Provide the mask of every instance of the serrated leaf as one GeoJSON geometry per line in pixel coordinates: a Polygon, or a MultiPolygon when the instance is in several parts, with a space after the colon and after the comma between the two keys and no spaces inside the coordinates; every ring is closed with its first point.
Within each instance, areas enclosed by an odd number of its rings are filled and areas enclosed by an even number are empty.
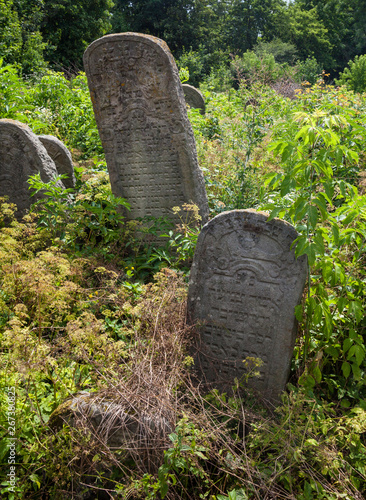
{"type": "Polygon", "coordinates": [[[328,214],[326,201],[323,196],[322,197],[320,193],[318,196],[318,197],[313,199],[313,201],[316,205],[318,208],[320,212],[322,217],[324,220],[328,218],[328,214]]]}
{"type": "Polygon", "coordinates": [[[324,240],[322,235],[320,231],[316,231],[318,232],[314,235],[313,242],[314,245],[319,256],[320,255],[324,255],[325,251],[324,240]]]}
{"type": "Polygon", "coordinates": [[[316,255],[315,248],[314,244],[310,243],[305,249],[304,253],[308,256],[308,261],[310,266],[314,265],[316,259],[316,255]]]}
{"type": "Polygon", "coordinates": [[[311,228],[315,228],[317,223],[318,217],[318,211],[316,207],[312,205],[309,205],[307,211],[308,218],[311,228]]]}

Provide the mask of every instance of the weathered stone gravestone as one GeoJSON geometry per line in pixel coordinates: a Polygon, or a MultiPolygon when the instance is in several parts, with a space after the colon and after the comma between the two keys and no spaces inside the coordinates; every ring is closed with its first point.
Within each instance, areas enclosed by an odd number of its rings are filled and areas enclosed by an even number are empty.
{"type": "Polygon", "coordinates": [[[58,174],[62,175],[63,174],[68,176],[62,180],[65,187],[71,189],[75,187],[75,181],[74,169],[71,155],[69,151],[62,141],[55,137],[51,135],[40,135],[38,137],[46,149],[48,154],[55,163],[58,174]]]}
{"type": "MultiPolygon", "coordinates": [[[[0,119],[0,196],[7,196],[10,202],[16,204],[18,208],[16,215],[18,218],[22,217],[33,203],[43,195],[39,194],[31,197],[27,181],[30,176],[40,173],[42,181],[47,182],[52,180],[57,176],[57,172],[55,164],[48,154],[45,148],[39,139],[30,129],[27,125],[17,121],[6,119],[0,119]]],[[[63,183],[59,182],[59,185],[63,187],[63,183]]]]}
{"type": "Polygon", "coordinates": [[[188,319],[198,327],[200,344],[196,362],[197,369],[208,385],[226,390],[234,385],[234,377],[240,378],[246,374],[243,360],[249,357],[260,358],[263,363],[259,378],[249,378],[249,385],[270,400],[276,400],[286,384],[296,336],[296,324],[294,309],[301,299],[307,274],[306,256],[296,259],[291,246],[298,234],[290,224],[278,219],[267,222],[267,214],[250,210],[237,210],[218,215],[204,226],[198,240],[191,273],[188,297],[188,319]]]}
{"type": "Polygon", "coordinates": [[[93,42],[84,53],[84,64],[99,132],[105,152],[112,190],[115,195],[127,199],[131,206],[131,211],[125,215],[130,219],[146,216],[167,216],[173,218],[171,208],[191,201],[199,205],[201,216],[205,219],[208,212],[207,198],[202,173],[198,165],[194,136],[187,115],[186,106],[177,68],[166,43],[155,37],[133,33],[125,33],[105,36],[93,42]]]}
{"type": "Polygon", "coordinates": [[[188,84],[182,84],[182,86],[186,102],[191,108],[196,108],[200,109],[200,112],[202,115],[205,114],[205,102],[202,93],[197,89],[195,87],[188,84]]]}

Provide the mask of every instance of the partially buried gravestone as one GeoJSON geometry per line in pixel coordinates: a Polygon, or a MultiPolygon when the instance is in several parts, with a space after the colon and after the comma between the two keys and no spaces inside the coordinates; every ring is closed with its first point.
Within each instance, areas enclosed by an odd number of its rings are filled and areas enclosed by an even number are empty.
{"type": "Polygon", "coordinates": [[[74,169],[71,155],[69,151],[62,141],[51,135],[40,135],[38,137],[46,149],[48,154],[55,163],[58,174],[66,175],[67,177],[63,179],[63,183],[67,189],[68,188],[73,189],[75,186],[75,180],[74,169]]]}
{"type": "MultiPolygon", "coordinates": [[[[16,214],[18,218],[22,217],[34,202],[42,196],[40,193],[32,197],[29,189],[28,178],[39,173],[43,182],[48,182],[54,179],[57,175],[57,170],[55,164],[48,154],[45,148],[39,139],[30,129],[27,125],[17,121],[6,119],[0,119],[0,196],[7,196],[9,201],[16,204],[18,208],[16,214]]],[[[64,187],[60,180],[57,185],[64,187]]]]}
{"type": "Polygon", "coordinates": [[[202,172],[198,166],[194,136],[187,115],[186,107],[177,67],[166,43],[155,37],[133,33],[125,33],[106,36],[93,42],[84,53],[84,63],[98,128],[105,153],[113,194],[125,198],[131,206],[131,211],[125,215],[130,219],[146,216],[167,216],[173,219],[172,207],[191,202],[197,204],[204,220],[207,216],[208,207],[202,172]]]}
{"type": "Polygon", "coordinates": [[[195,87],[188,84],[182,84],[182,86],[186,102],[191,108],[195,108],[200,109],[200,113],[203,115],[205,112],[205,102],[202,93],[197,89],[195,87]]]}
{"type": "Polygon", "coordinates": [[[306,255],[297,259],[291,246],[298,234],[290,224],[276,218],[267,222],[268,215],[250,210],[238,210],[220,214],[204,226],[198,240],[191,273],[188,297],[188,316],[191,322],[197,325],[200,340],[199,353],[196,360],[196,365],[200,374],[210,387],[217,387],[226,390],[234,385],[234,378],[245,377],[246,372],[244,360],[251,364],[250,358],[260,358],[263,364],[259,369],[261,376],[249,378],[249,385],[260,392],[264,398],[275,401],[286,385],[296,336],[296,324],[294,309],[300,302],[307,274],[306,255]]]}

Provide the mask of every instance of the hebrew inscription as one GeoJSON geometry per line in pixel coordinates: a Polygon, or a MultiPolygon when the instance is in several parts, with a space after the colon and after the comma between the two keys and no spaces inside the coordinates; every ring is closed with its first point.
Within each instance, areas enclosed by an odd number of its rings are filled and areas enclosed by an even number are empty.
{"type": "Polygon", "coordinates": [[[295,341],[296,327],[294,308],[301,300],[307,272],[306,257],[296,259],[291,246],[298,235],[294,228],[286,222],[277,219],[267,222],[267,214],[248,210],[238,210],[220,214],[204,226],[198,240],[191,273],[188,297],[188,316],[191,322],[198,325],[200,344],[197,360],[198,369],[209,384],[226,389],[232,386],[235,377],[239,379],[245,374],[244,360],[249,357],[261,358],[260,376],[249,380],[251,386],[261,392],[264,397],[275,400],[286,385],[295,341]]]}
{"type": "Polygon", "coordinates": [[[186,102],[190,107],[200,109],[200,112],[202,115],[205,114],[205,102],[202,93],[197,89],[195,87],[188,84],[182,84],[182,86],[186,102]]]}
{"type": "Polygon", "coordinates": [[[132,208],[125,216],[131,219],[146,216],[172,216],[171,207],[192,201],[198,205],[203,219],[207,216],[208,208],[203,176],[198,164],[194,137],[187,115],[183,92],[174,60],[165,42],[155,37],[133,33],[106,35],[90,45],[84,55],[84,63],[98,128],[104,149],[113,193],[117,196],[126,198],[132,208]]]}
{"type": "Polygon", "coordinates": [[[38,137],[46,149],[48,154],[55,163],[58,174],[60,175],[64,174],[68,177],[63,179],[63,183],[65,187],[71,189],[75,187],[75,181],[74,169],[71,154],[62,141],[53,136],[49,135],[40,135],[38,137]]]}
{"type": "MultiPolygon", "coordinates": [[[[26,212],[26,211],[41,195],[30,196],[29,185],[27,182],[29,176],[40,173],[42,181],[48,182],[54,179],[57,175],[56,166],[37,136],[32,132],[28,126],[17,121],[6,119],[0,119],[0,196],[7,196],[10,202],[16,204],[18,208],[16,214],[20,219],[26,212]]],[[[59,186],[64,186],[60,182],[59,186]]]]}

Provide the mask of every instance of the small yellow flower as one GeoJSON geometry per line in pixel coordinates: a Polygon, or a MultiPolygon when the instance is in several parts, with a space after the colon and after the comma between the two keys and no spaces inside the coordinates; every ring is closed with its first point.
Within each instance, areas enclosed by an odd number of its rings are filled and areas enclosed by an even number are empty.
{"type": "Polygon", "coordinates": [[[92,298],[93,296],[93,294],[89,294],[89,298],[92,298]]]}

